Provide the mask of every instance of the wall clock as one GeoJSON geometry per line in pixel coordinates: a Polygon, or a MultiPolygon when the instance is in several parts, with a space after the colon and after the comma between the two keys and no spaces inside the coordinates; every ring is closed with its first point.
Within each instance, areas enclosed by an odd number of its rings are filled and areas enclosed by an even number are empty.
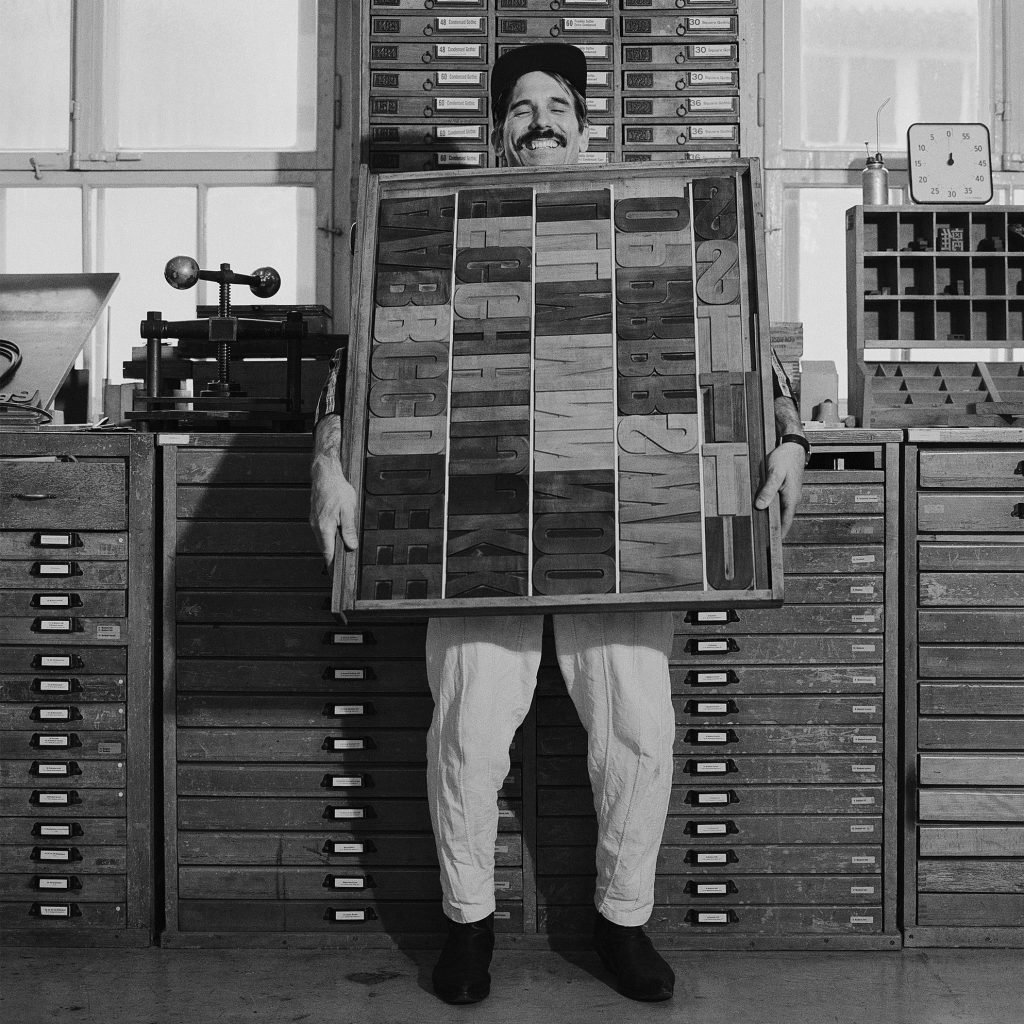
{"type": "Polygon", "coordinates": [[[989,129],[984,123],[914,123],[907,130],[908,170],[911,200],[916,203],[951,204],[987,203],[993,198],[993,189],[989,129]]]}

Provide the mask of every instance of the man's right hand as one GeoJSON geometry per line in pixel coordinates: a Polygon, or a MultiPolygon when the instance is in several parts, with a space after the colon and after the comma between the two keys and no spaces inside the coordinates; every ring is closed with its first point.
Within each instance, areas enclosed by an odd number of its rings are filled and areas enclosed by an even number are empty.
{"type": "Polygon", "coordinates": [[[340,528],[345,549],[354,550],[358,544],[356,529],[357,496],[355,490],[345,477],[340,460],[340,419],[332,416],[318,423],[315,433],[315,453],[311,466],[311,500],[309,521],[328,567],[332,564],[335,556],[337,533],[340,528]]]}

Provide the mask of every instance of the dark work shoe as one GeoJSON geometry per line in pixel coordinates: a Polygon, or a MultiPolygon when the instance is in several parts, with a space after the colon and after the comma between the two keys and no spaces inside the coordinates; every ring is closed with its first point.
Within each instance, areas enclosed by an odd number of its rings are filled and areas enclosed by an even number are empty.
{"type": "Polygon", "coordinates": [[[675,979],[673,970],[654,948],[649,938],[640,926],[631,927],[619,926],[598,915],[594,932],[595,947],[603,964],[616,979],[619,991],[627,997],[642,1001],[662,1001],[672,997],[675,979]]]}
{"type": "Polygon", "coordinates": [[[488,996],[490,988],[490,976],[488,972],[494,945],[493,913],[480,921],[464,924],[448,921],[449,930],[448,935],[432,975],[433,988],[436,995],[443,1001],[453,1004],[468,1004],[481,1001],[488,996]]]}

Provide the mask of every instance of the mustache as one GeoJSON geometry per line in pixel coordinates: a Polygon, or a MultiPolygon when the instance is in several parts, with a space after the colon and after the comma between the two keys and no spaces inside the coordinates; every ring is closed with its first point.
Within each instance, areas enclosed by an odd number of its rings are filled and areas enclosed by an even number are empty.
{"type": "Polygon", "coordinates": [[[566,136],[557,130],[549,128],[528,130],[516,143],[516,148],[522,148],[531,142],[546,139],[553,139],[563,146],[567,144],[566,136]]]}

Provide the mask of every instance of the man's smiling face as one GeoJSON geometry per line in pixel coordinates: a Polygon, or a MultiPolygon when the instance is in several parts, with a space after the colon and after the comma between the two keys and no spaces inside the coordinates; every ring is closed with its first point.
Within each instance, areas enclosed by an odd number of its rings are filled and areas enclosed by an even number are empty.
{"type": "Polygon", "coordinates": [[[508,166],[545,166],[576,163],[580,153],[587,150],[589,126],[579,127],[572,94],[561,82],[544,72],[534,71],[521,76],[513,87],[501,136],[501,146],[508,166]]]}

